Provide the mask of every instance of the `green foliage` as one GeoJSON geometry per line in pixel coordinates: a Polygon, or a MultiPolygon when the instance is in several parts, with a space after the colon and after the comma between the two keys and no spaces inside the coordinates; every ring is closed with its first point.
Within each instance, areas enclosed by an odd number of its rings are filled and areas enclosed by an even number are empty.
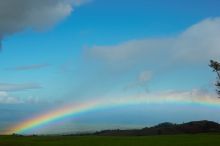
{"type": "Polygon", "coordinates": [[[171,135],[151,136],[122,137],[118,137],[96,136],[46,136],[42,137],[34,136],[30,137],[14,136],[1,136],[0,139],[0,146],[214,146],[219,145],[220,141],[220,134],[196,134],[192,135],[171,135]]]}
{"type": "Polygon", "coordinates": [[[218,77],[218,79],[216,83],[216,88],[217,86],[216,92],[217,90],[218,95],[220,95],[220,63],[216,61],[210,60],[210,65],[209,65],[213,70],[213,71],[217,73],[218,77]]]}

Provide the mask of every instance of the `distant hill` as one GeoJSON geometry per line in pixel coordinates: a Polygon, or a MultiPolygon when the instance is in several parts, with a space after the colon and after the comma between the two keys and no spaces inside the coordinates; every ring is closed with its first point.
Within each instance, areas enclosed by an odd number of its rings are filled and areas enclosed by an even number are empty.
{"type": "Polygon", "coordinates": [[[194,121],[186,123],[180,124],[176,124],[165,122],[167,123],[162,123],[158,125],[151,127],[147,127],[142,129],[124,130],[106,130],[98,132],[97,132],[93,135],[108,136],[140,136],[153,135],[172,134],[190,134],[203,133],[220,132],[220,124],[219,124],[215,122],[209,121],[203,120],[205,121],[194,121]]]}

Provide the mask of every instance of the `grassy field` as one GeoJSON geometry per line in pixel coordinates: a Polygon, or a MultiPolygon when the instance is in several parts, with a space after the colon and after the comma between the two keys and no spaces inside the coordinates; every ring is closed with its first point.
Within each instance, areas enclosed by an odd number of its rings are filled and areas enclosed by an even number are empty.
{"type": "Polygon", "coordinates": [[[215,146],[220,145],[220,134],[197,134],[195,135],[169,135],[155,136],[133,137],[112,137],[90,136],[61,136],[36,137],[27,137],[5,136],[0,136],[0,146],[215,146]]]}

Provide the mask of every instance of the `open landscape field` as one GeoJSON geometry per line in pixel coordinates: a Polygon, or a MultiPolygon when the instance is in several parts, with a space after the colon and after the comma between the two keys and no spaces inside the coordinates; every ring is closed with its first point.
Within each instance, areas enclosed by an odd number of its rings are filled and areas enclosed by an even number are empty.
{"type": "Polygon", "coordinates": [[[0,146],[215,146],[219,145],[220,141],[220,134],[195,134],[189,135],[191,134],[187,135],[170,135],[152,136],[120,137],[114,136],[116,137],[108,136],[54,136],[30,137],[8,136],[1,136],[0,139],[0,146]]]}
{"type": "Polygon", "coordinates": [[[0,146],[220,146],[220,8],[220,0],[0,0],[0,146]]]}

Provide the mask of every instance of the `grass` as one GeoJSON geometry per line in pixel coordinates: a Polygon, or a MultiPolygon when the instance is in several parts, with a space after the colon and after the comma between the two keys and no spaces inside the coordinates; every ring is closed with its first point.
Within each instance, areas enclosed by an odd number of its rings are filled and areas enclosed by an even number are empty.
{"type": "Polygon", "coordinates": [[[171,135],[151,136],[129,137],[119,137],[97,136],[55,136],[29,137],[7,136],[0,136],[0,146],[215,146],[220,144],[220,134],[197,134],[193,135],[171,135]]]}

